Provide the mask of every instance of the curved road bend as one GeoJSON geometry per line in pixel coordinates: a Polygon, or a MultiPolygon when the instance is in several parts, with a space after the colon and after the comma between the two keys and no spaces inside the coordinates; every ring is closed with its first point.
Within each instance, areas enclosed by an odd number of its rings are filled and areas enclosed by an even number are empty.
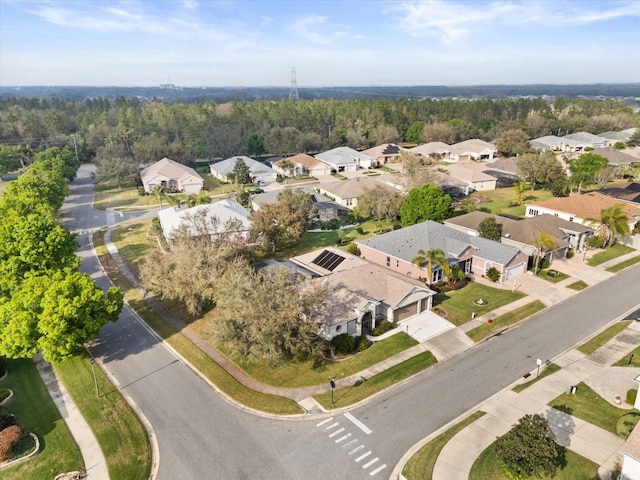
{"type": "MultiPolygon", "coordinates": [[[[318,418],[297,421],[263,418],[243,411],[227,403],[169,351],[125,309],[118,322],[104,326],[92,349],[147,416],[157,435],[160,451],[158,479],[245,478],[296,479],[387,478],[404,452],[417,441],[481,402],[534,368],[536,358],[551,359],[614,319],[637,306],[640,296],[640,266],[613,277],[610,281],[586,290],[519,327],[492,339],[389,390],[351,411],[360,426],[340,414],[334,415],[333,420],[318,418]]],[[[72,194],[63,208],[66,227],[77,231],[106,225],[105,214],[91,209],[93,187],[88,168],[83,166],[71,188],[72,194]]],[[[84,270],[94,276],[104,287],[108,284],[91,253],[86,234],[78,237],[84,270]]]]}

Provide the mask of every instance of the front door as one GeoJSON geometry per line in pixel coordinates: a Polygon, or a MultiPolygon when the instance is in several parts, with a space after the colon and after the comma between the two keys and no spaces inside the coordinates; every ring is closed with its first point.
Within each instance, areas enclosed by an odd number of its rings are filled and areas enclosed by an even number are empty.
{"type": "Polygon", "coordinates": [[[362,335],[366,335],[370,333],[372,329],[372,316],[371,312],[367,312],[363,315],[362,320],[362,335]]]}

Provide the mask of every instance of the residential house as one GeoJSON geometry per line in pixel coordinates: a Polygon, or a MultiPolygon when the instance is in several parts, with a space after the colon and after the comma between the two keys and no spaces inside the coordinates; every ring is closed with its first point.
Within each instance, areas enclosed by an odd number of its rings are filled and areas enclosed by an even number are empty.
{"type": "Polygon", "coordinates": [[[531,148],[538,151],[549,151],[569,153],[584,151],[584,148],[589,145],[583,142],[565,137],[560,137],[552,135],[545,136],[533,139],[529,143],[531,148]]]}
{"type": "Polygon", "coordinates": [[[593,151],[594,154],[597,154],[607,158],[610,166],[629,166],[635,163],[640,163],[640,158],[630,155],[622,151],[609,148],[595,148],[593,151]]]}
{"type": "Polygon", "coordinates": [[[368,155],[374,158],[377,165],[385,165],[402,163],[402,153],[405,149],[393,143],[384,143],[386,144],[379,145],[363,151],[360,153],[368,155]]]}
{"type": "Polygon", "coordinates": [[[638,129],[634,127],[620,131],[609,131],[598,134],[599,137],[605,138],[609,140],[613,144],[619,142],[627,142],[633,135],[638,129]]]}
{"type": "Polygon", "coordinates": [[[569,221],[589,225],[594,224],[600,219],[602,210],[608,209],[617,203],[623,203],[623,210],[627,215],[631,231],[639,220],[640,222],[640,206],[630,203],[618,200],[598,192],[588,192],[580,195],[576,194],[568,197],[559,197],[543,201],[531,203],[525,205],[526,209],[525,214],[528,217],[534,217],[543,214],[550,214],[569,221]]]}
{"type": "Polygon", "coordinates": [[[419,156],[427,158],[431,158],[435,159],[438,158],[447,161],[450,159],[451,150],[451,146],[443,142],[429,142],[409,149],[408,150],[412,153],[419,156]]]}
{"type": "Polygon", "coordinates": [[[586,239],[594,233],[591,228],[575,222],[571,222],[552,215],[545,214],[519,220],[490,214],[476,211],[445,220],[444,225],[474,236],[479,235],[479,223],[492,216],[502,228],[502,234],[501,243],[516,247],[530,256],[538,254],[536,243],[543,232],[556,240],[557,248],[545,253],[545,258],[551,262],[556,258],[564,258],[569,249],[582,250],[586,243],[586,239]]]}
{"type": "Polygon", "coordinates": [[[368,178],[363,176],[325,184],[321,184],[316,187],[320,193],[334,199],[334,201],[341,205],[350,209],[354,209],[358,204],[358,198],[368,189],[391,188],[373,178],[368,178]]]}
{"type": "Polygon", "coordinates": [[[440,187],[444,193],[448,194],[453,198],[459,198],[468,196],[472,192],[470,184],[468,182],[455,178],[446,172],[434,170],[431,177],[430,182],[431,183],[440,187]]]}
{"type": "Polygon", "coordinates": [[[303,175],[315,177],[321,176],[330,175],[331,169],[328,165],[320,161],[314,157],[306,154],[299,154],[274,162],[272,165],[273,169],[279,174],[285,177],[293,177],[303,175]],[[287,163],[292,165],[286,168],[284,168],[287,163]]]}
{"type": "Polygon", "coordinates": [[[623,458],[620,475],[615,480],[640,480],[640,422],[634,428],[631,433],[622,446],[619,451],[623,458]]]}
{"type": "Polygon", "coordinates": [[[615,187],[611,187],[600,189],[599,192],[614,198],[628,202],[633,203],[640,204],[640,182],[631,182],[624,185],[620,185],[615,187]]]}
{"type": "Polygon", "coordinates": [[[313,272],[319,277],[316,281],[326,288],[329,300],[323,312],[321,335],[327,340],[341,334],[350,334],[356,336],[370,333],[381,319],[398,322],[429,311],[432,305],[432,298],[435,293],[421,282],[396,273],[335,248],[327,248],[292,258],[291,261],[313,272]]]}
{"type": "Polygon", "coordinates": [[[586,147],[595,148],[603,148],[608,146],[610,141],[608,139],[594,135],[588,132],[576,132],[563,137],[564,140],[571,140],[579,142],[586,147]]]}
{"type": "Polygon", "coordinates": [[[497,181],[497,178],[484,172],[486,169],[486,164],[480,163],[465,161],[467,162],[460,162],[442,167],[448,174],[450,176],[467,184],[470,192],[477,191],[495,190],[497,181]]]}
{"type": "Polygon", "coordinates": [[[203,224],[207,227],[213,227],[207,232],[210,236],[221,232],[224,227],[230,222],[238,223],[237,233],[246,238],[250,229],[251,225],[249,218],[249,211],[233,200],[225,199],[213,203],[201,205],[189,208],[172,207],[158,211],[158,216],[164,236],[169,241],[176,230],[178,230],[184,223],[192,235],[198,235],[202,233],[193,226],[188,223],[189,219],[195,219],[198,226],[203,224]],[[213,222],[217,218],[217,223],[213,222]]]}
{"type": "Polygon", "coordinates": [[[474,160],[491,161],[497,156],[497,150],[495,145],[479,139],[472,139],[454,144],[450,146],[450,160],[457,161],[465,161],[474,160]]]}
{"type": "Polygon", "coordinates": [[[377,166],[376,159],[373,157],[348,147],[338,147],[331,150],[317,154],[316,158],[330,167],[331,173],[353,172],[360,168],[371,168],[377,166]]]}
{"type": "MultiPolygon", "coordinates": [[[[300,190],[309,194],[312,202],[316,210],[316,219],[320,221],[328,221],[345,217],[349,213],[348,209],[333,201],[329,198],[321,194],[310,187],[298,187],[294,190],[300,190]]],[[[259,194],[252,197],[251,201],[253,210],[258,211],[262,205],[277,202],[278,197],[283,190],[277,190],[259,194]]]]}
{"type": "Polygon", "coordinates": [[[204,183],[203,178],[192,168],[175,161],[168,158],[164,158],[143,169],[140,173],[141,178],[145,192],[152,192],[156,186],[185,193],[198,193],[202,190],[204,183]]]}
{"type": "Polygon", "coordinates": [[[519,170],[516,157],[509,157],[511,158],[498,159],[486,164],[483,171],[486,174],[495,177],[497,180],[496,187],[505,186],[510,186],[519,181],[520,177],[519,174],[519,170]]]}
{"type": "MultiPolygon", "coordinates": [[[[459,266],[466,274],[485,275],[488,270],[493,267],[501,274],[499,279],[501,283],[526,272],[528,264],[528,255],[515,247],[469,234],[433,221],[426,221],[367,239],[356,241],[361,253],[362,258],[388,268],[405,276],[418,279],[427,276],[426,265],[417,266],[413,262],[420,250],[427,252],[434,249],[441,249],[447,257],[451,266],[459,266]]],[[[443,269],[434,265],[431,279],[426,279],[429,284],[444,280],[443,269]]]]}
{"type": "Polygon", "coordinates": [[[270,167],[247,156],[235,156],[210,165],[211,174],[216,178],[224,182],[231,182],[234,169],[238,160],[243,160],[250,170],[250,177],[253,184],[264,185],[275,182],[277,178],[277,172],[270,167]]]}

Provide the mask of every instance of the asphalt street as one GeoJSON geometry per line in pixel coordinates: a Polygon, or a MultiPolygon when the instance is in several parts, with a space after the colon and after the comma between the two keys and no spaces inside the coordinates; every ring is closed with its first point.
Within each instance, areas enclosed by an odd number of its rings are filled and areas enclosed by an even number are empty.
{"type": "MultiPolygon", "coordinates": [[[[492,339],[381,394],[351,411],[352,419],[338,413],[331,418],[301,417],[293,420],[273,419],[255,415],[227,402],[175,356],[126,308],[117,322],[104,326],[91,349],[141,409],[153,426],[160,447],[158,479],[305,479],[388,478],[394,466],[409,447],[422,438],[492,395],[524,374],[536,368],[536,358],[551,359],[611,321],[638,306],[640,299],[640,266],[619,274],[609,281],[589,289],[558,305],[519,327],[492,339]]],[[[88,167],[83,165],[62,210],[65,227],[77,232],[84,269],[106,287],[108,283],[90,250],[88,231],[106,225],[106,214],[91,208],[93,188],[88,167]]]]}

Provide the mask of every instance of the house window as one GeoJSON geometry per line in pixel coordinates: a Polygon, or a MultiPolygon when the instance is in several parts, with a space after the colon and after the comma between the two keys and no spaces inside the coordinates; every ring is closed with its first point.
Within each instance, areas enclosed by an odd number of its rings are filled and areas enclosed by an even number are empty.
{"type": "Polygon", "coordinates": [[[340,332],[342,328],[342,327],[343,326],[339,325],[337,326],[336,327],[336,332],[340,332]]]}
{"type": "Polygon", "coordinates": [[[347,323],[347,333],[350,334],[355,334],[356,332],[356,320],[352,320],[347,323]]]}
{"type": "Polygon", "coordinates": [[[398,269],[399,265],[399,261],[400,260],[396,259],[396,266],[398,269]]]}
{"type": "Polygon", "coordinates": [[[353,204],[353,198],[348,198],[346,199],[345,200],[345,205],[348,206],[352,206],[353,204]]]}
{"type": "Polygon", "coordinates": [[[389,267],[390,267],[390,258],[388,255],[386,258],[386,266],[389,267]]]}
{"type": "Polygon", "coordinates": [[[573,222],[574,221],[574,217],[569,217],[569,221],[573,222]]]}
{"type": "Polygon", "coordinates": [[[533,216],[537,216],[538,214],[538,210],[532,209],[529,210],[529,215],[533,216]]]}

